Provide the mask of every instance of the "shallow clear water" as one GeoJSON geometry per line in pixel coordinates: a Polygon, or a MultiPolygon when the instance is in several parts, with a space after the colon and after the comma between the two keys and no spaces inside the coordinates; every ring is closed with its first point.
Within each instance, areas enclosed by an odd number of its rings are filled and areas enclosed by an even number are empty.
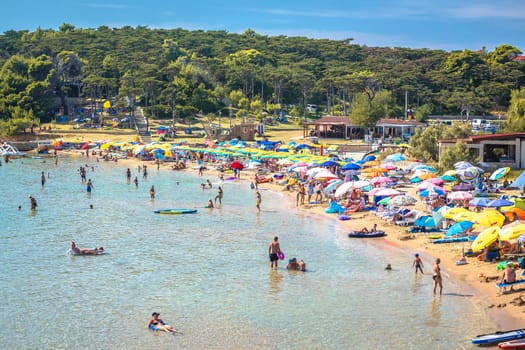
{"type": "MultiPolygon", "coordinates": [[[[207,178],[217,183],[215,173],[202,178],[189,174],[151,168],[146,182],[139,175],[139,188],[126,184],[125,166],[88,160],[96,169],[87,173],[95,186],[89,198],[77,172],[85,158],[60,159],[59,166],[37,159],[19,159],[0,166],[0,251],[0,341],[2,348],[31,349],[101,348],[124,349],[158,348],[163,349],[361,349],[471,349],[470,338],[491,329],[491,325],[471,301],[472,297],[445,276],[445,296],[433,298],[431,275],[415,277],[410,267],[412,252],[403,251],[383,240],[351,240],[346,237],[345,230],[335,219],[310,216],[299,212],[280,192],[262,191],[262,214],[256,215],[254,194],[245,183],[226,183],[222,208],[210,210],[202,208],[216,193],[216,188],[202,191],[198,185],[207,178]],[[268,268],[267,248],[274,235],[278,235],[283,251],[307,262],[308,273],[288,272],[282,265],[275,272],[268,268]],[[181,331],[183,335],[152,334],[145,327],[152,311],[181,331]],[[65,254],[72,239],[82,246],[104,245],[107,254],[95,257],[71,257],[65,254]],[[157,215],[152,210],[166,208],[195,208],[200,211],[193,215],[157,215]],[[39,206],[35,214],[29,211],[29,193],[38,200],[39,206]],[[51,174],[43,190],[40,185],[40,171],[51,174]],[[149,188],[155,184],[157,195],[154,201],[149,200],[149,188]],[[388,261],[395,269],[388,272],[383,269],[388,261]]],[[[425,259],[426,266],[431,266],[430,258],[425,259]]]]}

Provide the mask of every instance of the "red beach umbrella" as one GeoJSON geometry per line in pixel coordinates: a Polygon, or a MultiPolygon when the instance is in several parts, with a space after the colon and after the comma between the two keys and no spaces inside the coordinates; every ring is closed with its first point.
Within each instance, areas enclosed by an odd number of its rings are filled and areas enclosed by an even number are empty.
{"type": "Polygon", "coordinates": [[[230,168],[233,169],[242,170],[244,167],[244,165],[240,162],[236,160],[237,161],[233,161],[230,165],[230,168]]]}

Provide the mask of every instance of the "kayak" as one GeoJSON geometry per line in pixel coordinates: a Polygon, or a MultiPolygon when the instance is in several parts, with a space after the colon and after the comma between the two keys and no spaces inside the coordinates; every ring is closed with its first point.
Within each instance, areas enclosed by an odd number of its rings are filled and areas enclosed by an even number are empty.
{"type": "Polygon", "coordinates": [[[382,237],[386,235],[384,231],[379,230],[375,232],[369,232],[353,231],[348,234],[348,237],[351,238],[369,238],[382,237]]]}
{"type": "Polygon", "coordinates": [[[525,349],[525,339],[519,339],[515,340],[506,342],[499,343],[498,346],[501,349],[525,349]]]}
{"type": "Polygon", "coordinates": [[[197,210],[195,209],[165,209],[161,210],[157,210],[153,212],[155,213],[160,214],[172,214],[170,215],[179,214],[190,214],[197,213],[197,210]]]}
{"type": "Polygon", "coordinates": [[[472,344],[491,344],[505,342],[517,339],[525,338],[525,329],[515,329],[517,330],[503,331],[499,331],[494,333],[479,335],[475,338],[472,339],[472,344]]]}

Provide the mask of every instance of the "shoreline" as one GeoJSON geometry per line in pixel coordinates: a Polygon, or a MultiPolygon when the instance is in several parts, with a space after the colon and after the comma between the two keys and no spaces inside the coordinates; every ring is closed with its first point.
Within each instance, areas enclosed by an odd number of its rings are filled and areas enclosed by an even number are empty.
{"type": "MultiPolygon", "coordinates": [[[[447,297],[447,289],[446,280],[453,280],[464,292],[461,296],[472,296],[471,302],[484,312],[495,326],[495,330],[505,330],[519,328],[515,325],[525,323],[525,309],[510,303],[514,298],[525,296],[525,289],[519,289],[515,292],[499,295],[495,285],[496,281],[480,282],[479,276],[480,272],[487,276],[496,276],[501,277],[501,272],[496,270],[496,264],[478,261],[474,258],[467,258],[468,264],[459,266],[454,264],[461,256],[463,247],[463,243],[441,244],[432,244],[425,234],[415,234],[415,239],[400,240],[399,237],[405,233],[406,228],[391,223],[387,223],[370,212],[365,211],[350,214],[351,219],[346,221],[337,220],[336,215],[323,212],[328,203],[301,206],[295,207],[295,191],[284,191],[282,186],[274,182],[259,184],[259,188],[271,190],[275,192],[282,192],[288,206],[300,212],[325,218],[331,218],[350,230],[370,226],[377,222],[378,228],[385,231],[387,235],[373,240],[385,240],[390,244],[407,252],[407,267],[394,267],[400,269],[409,269],[413,273],[411,265],[414,251],[420,253],[423,259],[426,275],[431,269],[435,258],[439,257],[441,261],[442,272],[445,278],[443,289],[444,293],[443,297],[447,297]]],[[[145,164],[151,169],[157,165],[154,161],[143,161],[134,158],[118,159],[117,166],[135,166],[145,164]]],[[[171,163],[161,163],[159,171],[183,171],[198,176],[198,169],[191,168],[197,163],[189,162],[184,170],[171,170],[171,163]]],[[[243,171],[239,182],[249,184],[254,173],[250,171],[243,171]]],[[[204,171],[202,178],[218,179],[218,172],[209,168],[204,171]]],[[[81,152],[58,152],[64,155],[79,156],[87,160],[81,152]]],[[[417,191],[414,185],[403,189],[408,194],[413,195],[412,191],[417,191]]],[[[262,208],[264,208],[264,198],[263,196],[262,208]]]]}

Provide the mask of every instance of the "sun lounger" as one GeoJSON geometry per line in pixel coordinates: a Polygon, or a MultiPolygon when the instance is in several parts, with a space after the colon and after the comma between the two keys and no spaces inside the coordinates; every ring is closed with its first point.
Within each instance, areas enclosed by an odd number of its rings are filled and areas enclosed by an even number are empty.
{"type": "Polygon", "coordinates": [[[497,283],[496,285],[499,289],[501,294],[502,293],[504,292],[506,288],[510,287],[512,289],[513,286],[518,285],[525,283],[525,279],[523,280],[518,280],[513,283],[497,283]]]}

